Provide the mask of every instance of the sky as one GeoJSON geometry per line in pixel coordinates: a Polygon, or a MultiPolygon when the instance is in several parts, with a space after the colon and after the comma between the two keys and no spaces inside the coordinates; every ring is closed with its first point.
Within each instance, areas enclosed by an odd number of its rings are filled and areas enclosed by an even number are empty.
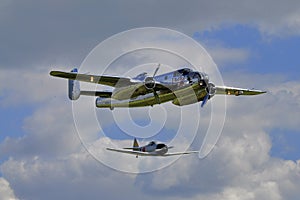
{"type": "MultiPolygon", "coordinates": [[[[122,198],[155,199],[286,199],[291,200],[299,198],[300,176],[299,118],[300,108],[299,52],[300,40],[300,3],[296,1],[240,1],[236,0],[220,1],[143,1],[137,0],[123,1],[119,0],[111,1],[12,1],[5,0],[0,2],[0,174],[0,199],[118,199],[122,198]],[[140,158],[104,152],[103,148],[110,146],[121,147],[131,145],[133,137],[123,130],[132,120],[147,131],[133,134],[140,135],[140,142],[144,143],[152,139],[173,143],[177,151],[188,149],[198,150],[204,139],[204,132],[208,129],[211,116],[211,104],[219,105],[218,97],[214,97],[202,110],[199,104],[179,108],[170,103],[151,108],[135,109],[130,110],[131,121],[122,110],[96,109],[95,114],[105,135],[101,137],[89,120],[94,113],[88,111],[92,107],[94,112],[94,98],[80,97],[81,104],[75,114],[74,106],[67,96],[67,82],[48,76],[51,70],[70,70],[83,64],[92,50],[100,43],[110,37],[121,32],[141,27],[158,27],[170,29],[180,32],[192,38],[204,47],[217,66],[225,85],[266,90],[268,94],[252,97],[226,97],[226,116],[221,135],[212,152],[202,160],[196,155],[184,156],[174,160],[140,158]],[[149,137],[144,134],[163,125],[159,133],[149,137]],[[175,135],[180,123],[183,123],[185,135],[175,135]],[[199,115],[200,119],[195,129],[190,119],[199,115]],[[157,169],[147,173],[138,173],[153,168],[157,169]],[[192,133],[196,134],[192,141],[186,140],[192,138],[192,133]]],[[[130,59],[119,60],[109,72],[115,75],[137,75],[139,71],[132,68],[130,64],[136,64],[139,58],[152,60],[145,55],[147,51],[130,59]]],[[[107,55],[123,47],[121,43],[107,50],[107,55]]],[[[184,46],[185,54],[195,56],[196,53],[184,46]]],[[[167,67],[161,67],[159,73],[168,71],[167,67]]],[[[149,32],[135,38],[149,37],[149,32]]],[[[104,62],[105,58],[100,58],[98,63],[104,62]]],[[[169,46],[175,41],[169,40],[169,46]]],[[[221,116],[215,114],[216,120],[221,116]]],[[[155,70],[149,69],[149,74],[155,70]]]]}

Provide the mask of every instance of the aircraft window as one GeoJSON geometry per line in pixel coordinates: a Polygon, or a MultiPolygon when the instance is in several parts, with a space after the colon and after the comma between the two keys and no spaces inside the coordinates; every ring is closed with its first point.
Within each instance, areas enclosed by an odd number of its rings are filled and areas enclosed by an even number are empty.
{"type": "Polygon", "coordinates": [[[148,144],[152,146],[156,144],[154,143],[156,142],[152,141],[148,144]]]}
{"type": "Polygon", "coordinates": [[[168,78],[168,76],[165,76],[164,79],[167,80],[168,78]]]}
{"type": "Polygon", "coordinates": [[[185,69],[181,69],[177,70],[177,72],[183,75],[186,75],[190,72],[192,71],[188,68],[183,68],[185,69]]]}

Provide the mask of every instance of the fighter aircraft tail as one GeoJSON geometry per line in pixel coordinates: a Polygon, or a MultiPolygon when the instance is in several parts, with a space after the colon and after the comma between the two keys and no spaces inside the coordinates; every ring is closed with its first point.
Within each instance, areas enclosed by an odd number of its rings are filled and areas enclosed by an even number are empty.
{"type": "Polygon", "coordinates": [[[134,138],[133,145],[133,147],[123,148],[124,149],[129,149],[135,151],[139,151],[139,145],[136,138],[134,138]]]}
{"type": "Polygon", "coordinates": [[[138,142],[137,142],[136,138],[134,138],[133,147],[134,148],[138,148],[139,146],[138,142]]]}
{"type": "MultiPolygon", "coordinates": [[[[69,79],[68,82],[68,95],[70,100],[77,100],[80,96],[80,84],[78,80],[73,80],[69,79]]],[[[78,73],[77,67],[70,71],[74,73],[78,73]]]]}

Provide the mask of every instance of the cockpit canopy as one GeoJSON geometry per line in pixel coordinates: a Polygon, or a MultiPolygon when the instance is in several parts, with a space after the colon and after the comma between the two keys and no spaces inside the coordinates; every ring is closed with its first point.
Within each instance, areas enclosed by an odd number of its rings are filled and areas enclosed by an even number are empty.
{"type": "Polygon", "coordinates": [[[165,144],[160,143],[156,145],[158,146],[155,148],[160,149],[167,147],[165,144]]]}
{"type": "Polygon", "coordinates": [[[178,76],[183,75],[184,76],[190,73],[192,70],[188,68],[184,68],[177,70],[174,72],[174,76],[178,76]]]}
{"type": "Polygon", "coordinates": [[[177,70],[177,72],[183,75],[186,75],[192,71],[192,70],[188,68],[185,68],[177,70]]]}
{"type": "Polygon", "coordinates": [[[148,145],[150,146],[152,146],[156,145],[156,142],[152,141],[151,142],[150,141],[148,145]]]}
{"type": "MultiPolygon", "coordinates": [[[[201,79],[206,81],[204,82],[208,82],[209,78],[207,74],[203,72],[201,72],[193,71],[192,69],[188,68],[181,68],[183,69],[179,69],[173,72],[173,76],[176,77],[187,76],[191,79],[196,79],[200,80],[201,79]]],[[[148,76],[147,72],[143,72],[143,73],[138,74],[134,79],[142,81],[144,81],[147,76],[148,76]]]]}

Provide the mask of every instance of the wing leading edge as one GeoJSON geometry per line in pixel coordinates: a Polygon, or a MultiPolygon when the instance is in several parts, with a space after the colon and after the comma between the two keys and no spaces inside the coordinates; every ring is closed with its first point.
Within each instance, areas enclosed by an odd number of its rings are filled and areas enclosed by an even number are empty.
{"type": "Polygon", "coordinates": [[[161,156],[169,156],[184,155],[196,153],[199,153],[199,151],[188,151],[184,152],[180,152],[168,153],[161,156]]]}

